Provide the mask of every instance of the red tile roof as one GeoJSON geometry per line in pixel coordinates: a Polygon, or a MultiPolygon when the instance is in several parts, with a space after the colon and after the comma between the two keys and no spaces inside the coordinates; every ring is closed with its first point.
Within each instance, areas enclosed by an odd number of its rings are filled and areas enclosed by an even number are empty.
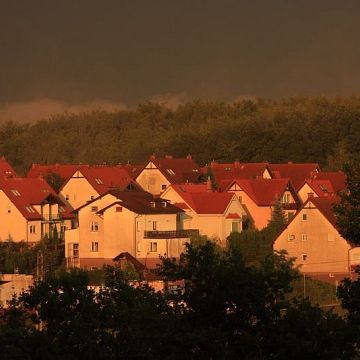
{"type": "Polygon", "coordinates": [[[189,207],[193,209],[196,213],[201,214],[223,214],[234,196],[235,195],[231,193],[209,192],[189,192],[183,191],[176,187],[175,189],[189,207]]]}
{"type": "Polygon", "coordinates": [[[47,175],[50,171],[57,174],[66,181],[79,169],[86,168],[90,165],[74,164],[58,164],[44,165],[33,163],[27,174],[27,178],[36,178],[47,175]]]}
{"type": "Polygon", "coordinates": [[[0,160],[0,176],[3,177],[14,177],[16,176],[16,172],[13,167],[9,164],[5,158],[6,157],[1,157],[0,160]]]}
{"type": "Polygon", "coordinates": [[[297,196],[288,179],[236,179],[229,185],[227,189],[229,189],[232,185],[236,183],[258,206],[272,206],[277,199],[282,196],[285,190],[289,189],[297,201],[297,196]]]}
{"type": "Polygon", "coordinates": [[[40,178],[35,179],[25,178],[11,178],[7,179],[0,180],[0,188],[18,209],[27,220],[39,220],[43,218],[33,207],[33,205],[39,205],[44,203],[49,199],[63,207],[64,211],[61,216],[65,218],[73,218],[72,209],[64,204],[57,195],[52,188],[48,185],[46,181],[40,178]]]}
{"type": "Polygon", "coordinates": [[[308,184],[315,194],[320,197],[328,196],[330,194],[335,193],[335,191],[333,187],[331,182],[328,180],[308,179],[304,182],[304,184],[308,184]]]}
{"type": "Polygon", "coordinates": [[[237,179],[253,179],[258,177],[262,177],[265,170],[268,170],[271,175],[271,172],[266,162],[258,163],[241,163],[237,161],[233,163],[218,163],[213,161],[210,165],[209,169],[211,170],[218,185],[223,190],[232,180],[237,179]]]}
{"type": "MultiPolygon", "coordinates": [[[[119,200],[99,210],[98,212],[101,213],[114,206],[120,205],[138,214],[173,214],[182,213],[183,210],[170,203],[166,200],[155,197],[151,194],[147,192],[143,191],[122,191],[110,190],[105,194],[111,194],[119,200]]],[[[98,199],[98,197],[92,201],[84,205],[77,209],[78,210],[90,204],[98,199]]]]}
{"type": "Polygon", "coordinates": [[[132,178],[123,168],[116,166],[92,166],[80,169],[81,172],[97,192],[100,195],[106,192],[112,188],[117,188],[120,190],[124,190],[130,185],[137,189],[141,187],[135,183],[132,178]]]}
{"type": "Polygon", "coordinates": [[[269,167],[272,172],[276,174],[279,174],[281,178],[289,178],[296,191],[303,184],[306,179],[310,178],[311,174],[315,172],[319,172],[321,167],[316,163],[288,163],[284,164],[269,164],[269,167]]]}
{"type": "Polygon", "coordinates": [[[318,172],[312,173],[310,178],[313,180],[317,181],[322,180],[326,180],[330,181],[334,192],[337,192],[346,190],[347,186],[346,181],[346,175],[343,171],[340,171],[336,172],[318,172]]]}
{"type": "Polygon", "coordinates": [[[184,192],[197,193],[206,192],[210,189],[208,189],[208,185],[203,183],[194,184],[192,183],[187,183],[183,184],[174,184],[170,186],[176,191],[179,192],[184,192]]]}
{"type": "Polygon", "coordinates": [[[333,206],[334,204],[339,202],[339,198],[336,196],[330,196],[326,197],[313,197],[309,199],[308,200],[304,205],[305,208],[308,202],[311,202],[336,229],[337,227],[337,223],[335,215],[333,211],[333,206]]]}
{"type": "Polygon", "coordinates": [[[156,158],[155,156],[151,156],[149,160],[157,167],[168,180],[170,183],[175,184],[190,182],[196,182],[201,174],[200,167],[195,163],[193,159],[189,156],[185,158],[172,158],[171,156],[167,156],[164,158],[156,158]]]}

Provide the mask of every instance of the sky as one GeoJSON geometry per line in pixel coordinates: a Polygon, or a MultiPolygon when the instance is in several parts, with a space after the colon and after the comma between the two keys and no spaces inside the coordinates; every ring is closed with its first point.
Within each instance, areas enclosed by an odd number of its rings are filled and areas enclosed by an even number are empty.
{"type": "Polygon", "coordinates": [[[32,121],[65,111],[78,112],[101,108],[108,110],[135,108],[140,102],[157,101],[175,107],[181,103],[195,99],[230,101],[245,98],[280,98],[294,96],[338,96],[360,95],[360,1],[354,0],[127,0],[0,0],[0,120],[32,121]]]}

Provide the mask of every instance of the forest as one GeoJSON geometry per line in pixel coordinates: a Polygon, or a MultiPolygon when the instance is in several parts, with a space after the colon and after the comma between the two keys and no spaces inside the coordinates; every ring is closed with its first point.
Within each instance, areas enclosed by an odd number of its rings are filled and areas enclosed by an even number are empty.
{"type": "Polygon", "coordinates": [[[238,160],[244,162],[268,161],[273,162],[318,162],[325,170],[339,170],[344,162],[358,159],[360,146],[360,97],[338,98],[312,97],[314,98],[292,98],[281,100],[248,100],[232,103],[195,101],[181,105],[174,110],[158,103],[145,103],[132,110],[113,112],[97,111],[89,113],[75,114],[67,113],[33,123],[18,124],[11,122],[6,122],[0,125],[0,155],[5,156],[20,174],[25,174],[32,163],[85,163],[94,164],[104,163],[113,164],[129,162],[134,163],[144,163],[152,153],[158,156],[170,154],[177,158],[191,154],[200,165],[204,165],[213,160],[224,162],[238,160]]]}

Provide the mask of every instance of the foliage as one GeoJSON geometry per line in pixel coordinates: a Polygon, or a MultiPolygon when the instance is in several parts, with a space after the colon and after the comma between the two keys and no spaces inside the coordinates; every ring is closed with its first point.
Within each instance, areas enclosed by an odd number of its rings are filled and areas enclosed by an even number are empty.
{"type": "Polygon", "coordinates": [[[49,185],[57,192],[60,190],[65,181],[60,175],[51,171],[49,171],[44,177],[44,178],[49,185]]]}
{"type": "Polygon", "coordinates": [[[294,98],[277,101],[243,101],[227,104],[220,102],[206,102],[196,101],[179,106],[176,110],[169,109],[162,105],[149,103],[140,105],[136,110],[113,112],[98,111],[76,115],[66,114],[32,124],[17,124],[10,122],[0,125],[0,151],[20,173],[25,173],[32,163],[95,163],[144,162],[152,152],[159,156],[170,154],[177,157],[183,157],[190,153],[199,164],[204,165],[212,160],[252,162],[259,161],[282,162],[290,160],[296,162],[317,162],[336,171],[345,159],[358,159],[360,132],[359,120],[360,110],[360,97],[345,98],[294,98]]]}
{"type": "Polygon", "coordinates": [[[349,241],[354,244],[360,244],[360,164],[355,162],[351,164],[347,164],[344,168],[347,178],[347,191],[340,194],[340,203],[334,205],[334,210],[340,234],[349,241]]]}
{"type": "Polygon", "coordinates": [[[221,251],[212,241],[194,246],[190,244],[178,263],[166,258],[160,272],[167,279],[185,279],[185,292],[176,294],[156,292],[146,284],[129,285],[128,274],[116,268],[105,267],[105,285],[96,292],[89,288],[89,279],[86,273],[80,270],[52,273],[27,292],[12,301],[10,308],[0,311],[0,343],[3,357],[14,359],[166,359],[290,359],[316,358],[345,359],[352,358],[355,352],[355,333],[345,320],[330,312],[325,312],[306,301],[298,300],[290,301],[286,299],[291,290],[291,284],[298,275],[291,267],[292,262],[280,254],[268,256],[256,267],[248,266],[237,248],[221,251]]]}

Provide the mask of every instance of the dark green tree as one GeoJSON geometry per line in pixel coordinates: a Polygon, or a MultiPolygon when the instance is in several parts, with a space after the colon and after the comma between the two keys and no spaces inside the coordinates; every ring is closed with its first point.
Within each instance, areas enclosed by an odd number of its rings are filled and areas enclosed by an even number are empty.
{"type": "Polygon", "coordinates": [[[360,165],[357,161],[350,164],[346,164],[344,168],[347,178],[347,190],[341,193],[340,194],[340,203],[334,205],[334,210],[340,234],[347,240],[354,244],[360,244],[360,165]]]}

